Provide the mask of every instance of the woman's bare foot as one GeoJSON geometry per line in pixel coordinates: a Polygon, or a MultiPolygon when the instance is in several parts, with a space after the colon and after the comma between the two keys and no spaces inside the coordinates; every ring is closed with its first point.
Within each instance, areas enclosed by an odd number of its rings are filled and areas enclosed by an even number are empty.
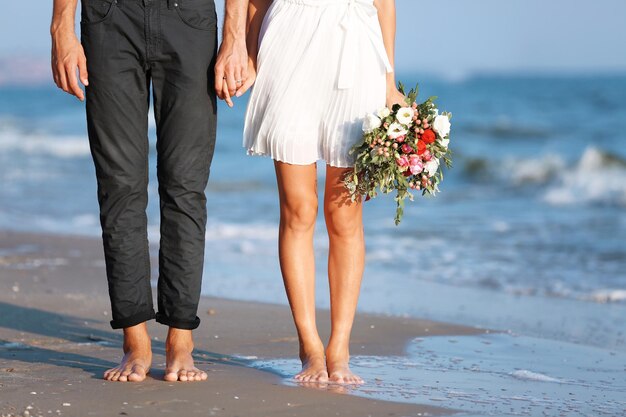
{"type": "Polygon", "coordinates": [[[326,363],[324,355],[324,348],[321,339],[315,348],[306,348],[301,346],[300,351],[300,357],[302,364],[302,369],[294,378],[298,381],[304,383],[323,383],[328,382],[328,373],[326,367],[326,363]]]}
{"type": "Polygon", "coordinates": [[[326,351],[326,361],[329,377],[329,382],[337,384],[352,385],[359,385],[364,383],[364,380],[350,370],[349,363],[349,353],[348,349],[337,349],[329,347],[326,351]]]}
{"type": "Polygon", "coordinates": [[[319,382],[323,383],[328,381],[328,374],[325,361],[324,356],[315,356],[302,359],[302,369],[294,378],[299,381],[304,383],[319,382]]]}
{"type": "Polygon", "coordinates": [[[119,366],[108,370],[104,374],[104,379],[109,381],[130,382],[140,382],[144,380],[150,368],[152,359],[151,343],[145,322],[138,325],[124,329],[124,345],[123,343],[124,356],[119,366]]]}
{"type": "Polygon", "coordinates": [[[192,330],[187,330],[170,328],[168,334],[166,342],[166,369],[164,379],[170,382],[183,381],[181,382],[202,381],[206,380],[208,376],[206,372],[202,371],[195,367],[192,355],[194,347],[192,335],[192,330]]]}

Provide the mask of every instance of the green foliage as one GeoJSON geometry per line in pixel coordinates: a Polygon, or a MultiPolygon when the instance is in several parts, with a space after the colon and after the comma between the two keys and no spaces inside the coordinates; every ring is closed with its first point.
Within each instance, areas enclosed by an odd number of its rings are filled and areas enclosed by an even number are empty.
{"type": "MultiPolygon", "coordinates": [[[[397,115],[402,106],[395,104],[387,116],[379,112],[381,123],[380,127],[364,133],[362,141],[351,149],[350,153],[356,156],[354,170],[346,175],[344,182],[353,200],[365,195],[368,199],[377,197],[378,193],[387,194],[395,192],[396,209],[395,224],[398,225],[403,217],[406,199],[415,200],[411,190],[421,190],[423,195],[435,195],[439,190],[439,184],[444,180],[443,165],[448,168],[452,167],[451,150],[442,143],[450,137],[442,137],[433,130],[436,135],[436,141],[427,144],[420,138],[423,133],[420,129],[432,130],[432,125],[437,115],[435,103],[436,97],[430,97],[422,103],[417,103],[418,85],[406,94],[404,85],[400,82],[398,86],[399,91],[406,96],[406,107],[412,107],[417,117],[407,125],[402,125],[406,132],[401,139],[389,137],[388,129],[391,124],[399,122],[397,115]],[[418,158],[418,144],[430,152],[433,158],[443,162],[432,175],[426,171],[414,174],[407,172],[408,167],[402,167],[396,162],[400,158],[418,158]]],[[[440,114],[451,119],[451,114],[444,112],[440,114]]]]}

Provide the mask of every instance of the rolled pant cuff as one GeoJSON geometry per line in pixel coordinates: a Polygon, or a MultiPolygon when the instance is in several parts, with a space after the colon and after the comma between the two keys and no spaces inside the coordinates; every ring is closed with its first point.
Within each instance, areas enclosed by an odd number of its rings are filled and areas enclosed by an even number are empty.
{"type": "Polygon", "coordinates": [[[161,313],[156,313],[156,322],[160,323],[169,327],[186,330],[193,330],[199,327],[200,321],[199,317],[196,316],[194,320],[182,320],[174,318],[168,317],[161,313]]]}
{"type": "Polygon", "coordinates": [[[117,329],[131,327],[155,318],[156,316],[155,312],[152,310],[150,311],[145,311],[126,318],[111,320],[110,324],[113,329],[117,329]]]}

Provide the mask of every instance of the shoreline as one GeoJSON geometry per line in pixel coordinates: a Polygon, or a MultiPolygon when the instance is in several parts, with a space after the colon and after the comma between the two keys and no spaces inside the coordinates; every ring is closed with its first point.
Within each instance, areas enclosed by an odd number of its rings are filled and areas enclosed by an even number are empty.
{"type": "MultiPolygon", "coordinates": [[[[347,416],[382,415],[450,415],[457,411],[442,407],[381,401],[342,394],[350,391],[336,387],[317,389],[284,385],[277,374],[252,367],[252,361],[296,357],[297,341],[288,307],[202,296],[198,313],[203,323],[195,332],[197,365],[208,371],[209,380],[202,383],[168,383],[161,380],[164,366],[163,345],[165,328],[152,321],[149,325],[155,355],[152,370],[147,382],[135,384],[107,382],[101,379],[102,371],[114,365],[121,355],[121,333],[109,329],[109,304],[101,243],[99,239],[85,237],[0,231],[0,395],[0,414],[5,415],[150,415],[166,411],[218,415],[272,416],[276,415],[323,416],[334,414],[347,416]]],[[[487,331],[470,327],[411,318],[381,316],[359,313],[355,322],[351,349],[353,355],[405,356],[407,343],[412,339],[440,335],[456,336],[481,334],[487,331]]],[[[320,333],[325,340],[329,332],[328,310],[318,310],[320,333]]]]}

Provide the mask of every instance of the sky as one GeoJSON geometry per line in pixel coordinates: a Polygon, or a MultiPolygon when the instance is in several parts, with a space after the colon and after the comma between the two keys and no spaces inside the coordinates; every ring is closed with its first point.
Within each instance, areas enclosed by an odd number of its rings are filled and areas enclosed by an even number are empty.
{"type": "MultiPolygon", "coordinates": [[[[626,0],[476,0],[396,0],[398,17],[396,66],[398,71],[414,71],[455,76],[469,73],[492,72],[567,72],[582,73],[617,72],[626,73],[626,0]]],[[[29,60],[47,60],[49,52],[49,28],[52,0],[20,0],[4,2],[0,16],[0,62],[26,56],[29,60]]],[[[216,0],[218,15],[221,19],[224,0],[216,0]]]]}

